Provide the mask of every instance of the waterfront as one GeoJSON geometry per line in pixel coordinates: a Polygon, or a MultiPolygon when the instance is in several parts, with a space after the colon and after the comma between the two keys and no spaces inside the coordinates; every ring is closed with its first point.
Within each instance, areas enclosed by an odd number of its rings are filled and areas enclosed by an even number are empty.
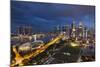
{"type": "MultiPolygon", "coordinates": [[[[29,50],[29,52],[27,49],[20,54],[20,51],[18,51],[18,47],[16,48],[20,55],[24,58],[26,56],[30,56],[29,58],[21,60],[23,61],[17,64],[14,65],[20,65],[22,63],[24,65],[37,65],[46,64],[50,64],[65,63],[80,62],[90,61],[94,61],[95,59],[95,50],[94,46],[92,49],[90,46],[85,47],[84,45],[83,47],[81,46],[77,43],[77,45],[75,46],[71,45],[71,43],[75,43],[74,44],[76,43],[70,40],[63,40],[61,39],[65,36],[63,35],[61,35],[55,38],[52,39],[54,40],[48,39],[51,40],[50,42],[46,40],[47,44],[45,43],[47,45],[43,45],[41,48],[41,45],[37,47],[33,47],[37,49],[33,50],[29,50]],[[33,53],[33,56],[30,55],[33,53]],[[37,53],[39,54],[36,54],[37,53]]],[[[15,53],[10,54],[12,55],[12,62],[14,57],[15,58],[18,56],[13,54],[15,53]]],[[[18,61],[17,59],[16,63],[18,61]]],[[[13,47],[11,48],[14,49],[13,47]]],[[[12,45],[14,46],[16,45],[12,45]]],[[[19,46],[18,44],[17,46],[19,46]]],[[[38,40],[37,41],[38,43],[38,40]]]]}
{"type": "Polygon", "coordinates": [[[89,62],[95,61],[95,20],[95,6],[78,5],[66,4],[48,3],[33,2],[15,1],[11,1],[11,55],[10,66],[13,67],[20,66],[39,65],[51,64],[70,63],[89,62]]]}

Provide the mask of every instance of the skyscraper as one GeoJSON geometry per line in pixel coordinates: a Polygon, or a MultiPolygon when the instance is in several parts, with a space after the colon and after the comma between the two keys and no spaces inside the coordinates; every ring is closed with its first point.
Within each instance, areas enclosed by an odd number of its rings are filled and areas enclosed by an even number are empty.
{"type": "Polygon", "coordinates": [[[84,35],[84,27],[82,22],[79,22],[78,31],[79,35],[78,33],[79,37],[81,37],[81,39],[84,35]]]}
{"type": "Polygon", "coordinates": [[[87,33],[88,31],[86,27],[84,27],[84,38],[87,39],[87,35],[89,35],[87,33]]]}
{"type": "Polygon", "coordinates": [[[76,28],[75,21],[73,21],[73,23],[71,25],[71,34],[70,32],[71,36],[71,37],[75,38],[76,36],[76,28]]]}
{"type": "Polygon", "coordinates": [[[20,35],[18,34],[27,35],[31,35],[32,33],[32,27],[30,26],[18,26],[17,29],[17,34],[20,35]]]}

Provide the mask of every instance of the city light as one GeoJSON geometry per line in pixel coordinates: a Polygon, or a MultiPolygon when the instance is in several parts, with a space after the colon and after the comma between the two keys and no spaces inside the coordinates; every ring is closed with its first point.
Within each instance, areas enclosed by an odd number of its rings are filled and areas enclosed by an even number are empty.
{"type": "Polygon", "coordinates": [[[95,61],[95,27],[91,25],[95,25],[94,13],[94,7],[92,6],[74,5],[58,4],[54,3],[56,4],[45,3],[47,4],[37,2],[36,4],[35,2],[31,3],[29,2],[11,1],[11,9],[12,11],[11,16],[11,67],[17,67],[32,65],[52,64],[63,63],[81,62],[90,61],[95,61]],[[61,6],[62,5],[64,6],[61,6]],[[89,12],[90,11],[92,12],[89,12]],[[91,17],[92,16],[94,17],[91,17]]]}
{"type": "Polygon", "coordinates": [[[74,43],[71,42],[71,46],[73,47],[80,46],[78,44],[74,43]]]}

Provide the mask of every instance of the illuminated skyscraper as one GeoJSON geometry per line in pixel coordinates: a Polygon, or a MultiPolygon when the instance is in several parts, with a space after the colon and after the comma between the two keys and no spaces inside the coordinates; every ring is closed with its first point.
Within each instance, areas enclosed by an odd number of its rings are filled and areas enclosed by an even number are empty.
{"type": "Polygon", "coordinates": [[[78,33],[79,37],[84,37],[84,27],[82,22],[79,22],[78,32],[79,34],[78,33]]]}
{"type": "Polygon", "coordinates": [[[73,21],[73,23],[71,25],[71,37],[75,38],[76,36],[76,28],[75,21],[73,21]]]}
{"type": "Polygon", "coordinates": [[[87,38],[88,33],[87,35],[87,33],[88,31],[86,27],[84,27],[84,35],[83,35],[86,40],[87,38]]]}

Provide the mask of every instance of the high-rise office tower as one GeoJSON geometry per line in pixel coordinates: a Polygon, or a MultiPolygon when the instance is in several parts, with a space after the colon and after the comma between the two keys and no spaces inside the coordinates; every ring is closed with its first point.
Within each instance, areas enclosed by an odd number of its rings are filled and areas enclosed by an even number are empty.
{"type": "Polygon", "coordinates": [[[75,38],[76,36],[76,28],[75,21],[73,21],[73,23],[71,25],[71,37],[75,38]]]}
{"type": "Polygon", "coordinates": [[[77,36],[81,38],[85,37],[84,36],[84,26],[82,22],[79,22],[77,33],[77,36]]]}
{"type": "Polygon", "coordinates": [[[87,33],[88,31],[86,27],[84,27],[84,35],[83,35],[86,40],[88,35],[87,33]]]}

